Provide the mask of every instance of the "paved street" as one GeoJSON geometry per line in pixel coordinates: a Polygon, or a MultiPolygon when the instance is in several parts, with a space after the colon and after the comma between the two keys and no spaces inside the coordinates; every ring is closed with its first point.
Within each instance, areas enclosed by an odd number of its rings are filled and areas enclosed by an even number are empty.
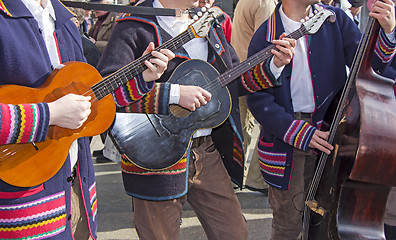
{"type": "MultiPolygon", "coordinates": [[[[106,163],[95,163],[97,185],[98,205],[98,240],[138,239],[132,220],[132,213],[131,198],[125,194],[122,183],[119,163],[108,162],[106,163]]],[[[269,238],[271,219],[271,212],[268,206],[267,197],[263,194],[246,190],[237,191],[237,195],[241,203],[246,220],[247,218],[249,229],[249,240],[264,240],[269,238]]],[[[179,240],[195,240],[206,239],[204,232],[192,209],[187,203],[184,207],[183,217],[179,240]]]]}

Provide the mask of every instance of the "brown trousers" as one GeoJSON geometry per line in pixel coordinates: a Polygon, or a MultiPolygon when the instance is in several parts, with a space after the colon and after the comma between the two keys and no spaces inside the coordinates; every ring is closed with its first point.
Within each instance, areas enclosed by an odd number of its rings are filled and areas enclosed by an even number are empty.
{"type": "MultiPolygon", "coordinates": [[[[271,240],[296,240],[302,230],[302,220],[304,208],[304,203],[309,184],[312,179],[315,170],[316,156],[311,149],[309,152],[305,152],[298,149],[294,148],[294,156],[292,166],[292,172],[289,189],[287,190],[281,190],[275,187],[269,186],[269,194],[268,198],[270,207],[273,211],[272,229],[271,236],[271,240]]],[[[309,122],[311,119],[302,119],[309,122]]]]}
{"type": "Polygon", "coordinates": [[[189,163],[188,190],[187,194],[179,198],[165,201],[151,201],[133,198],[134,220],[135,226],[140,239],[145,240],[177,240],[180,229],[183,205],[187,200],[196,214],[209,240],[225,239],[230,240],[234,239],[239,240],[247,239],[247,224],[242,212],[240,204],[233,189],[230,178],[224,166],[219,153],[215,148],[211,138],[207,136],[207,140],[198,147],[192,149],[192,157],[189,163]]]}

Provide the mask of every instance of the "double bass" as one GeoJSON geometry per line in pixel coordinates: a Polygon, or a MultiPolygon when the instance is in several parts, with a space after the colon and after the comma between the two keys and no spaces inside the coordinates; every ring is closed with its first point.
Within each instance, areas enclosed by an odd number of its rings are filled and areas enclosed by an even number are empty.
{"type": "Polygon", "coordinates": [[[394,81],[379,75],[372,69],[371,62],[380,28],[379,22],[375,18],[369,17],[367,25],[360,42],[345,86],[339,96],[336,106],[329,110],[324,120],[328,119],[329,142],[334,146],[334,150],[328,155],[324,153],[320,155],[314,175],[307,194],[304,211],[303,228],[303,239],[315,240],[362,239],[384,239],[384,222],[385,206],[391,186],[396,186],[396,99],[394,93],[394,81]]]}

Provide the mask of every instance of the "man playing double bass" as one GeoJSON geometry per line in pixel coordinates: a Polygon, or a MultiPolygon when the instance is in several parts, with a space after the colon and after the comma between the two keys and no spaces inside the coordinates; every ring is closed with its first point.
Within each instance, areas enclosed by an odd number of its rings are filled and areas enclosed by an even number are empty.
{"type": "MultiPolygon", "coordinates": [[[[248,54],[250,56],[268,46],[273,38],[277,37],[284,32],[289,33],[300,27],[300,20],[310,16],[319,8],[323,7],[335,11],[336,19],[335,23],[325,22],[316,34],[302,38],[297,41],[296,50],[292,62],[284,67],[279,68],[274,66],[270,68],[274,76],[279,76],[283,81],[283,85],[279,87],[257,92],[247,97],[247,103],[252,113],[261,125],[261,130],[258,148],[262,174],[269,185],[269,203],[273,213],[271,240],[285,240],[296,239],[302,230],[302,213],[304,206],[305,192],[314,171],[316,156],[313,151],[322,151],[328,154],[333,150],[333,146],[327,142],[328,132],[319,131],[324,115],[335,96],[343,87],[347,77],[346,66],[351,66],[361,37],[361,33],[356,25],[342,10],[328,6],[319,6],[319,0],[282,0],[271,17],[257,30],[251,41],[248,54]]],[[[392,0],[376,1],[369,15],[378,20],[382,27],[373,58],[373,65],[376,69],[382,71],[391,59],[395,50],[395,44],[389,41],[389,36],[393,35],[395,26],[393,4],[392,0]]]]}

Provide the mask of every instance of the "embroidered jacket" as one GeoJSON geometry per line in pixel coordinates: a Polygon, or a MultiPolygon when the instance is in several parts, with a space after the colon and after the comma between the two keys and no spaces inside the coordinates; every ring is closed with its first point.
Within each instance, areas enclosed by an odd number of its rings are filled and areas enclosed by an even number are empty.
{"type": "MultiPolygon", "coordinates": [[[[295,120],[290,89],[290,78],[292,70],[292,64],[286,65],[281,75],[282,86],[254,93],[247,97],[247,103],[252,113],[262,126],[258,146],[261,171],[266,181],[273,186],[282,189],[288,189],[293,161],[293,149],[298,148],[305,151],[309,150],[309,143],[315,130],[320,127],[326,111],[334,98],[343,87],[347,76],[345,66],[351,66],[361,35],[361,33],[354,22],[339,8],[327,7],[335,12],[337,18],[335,23],[325,22],[316,34],[307,36],[306,40],[309,68],[311,73],[315,107],[311,120],[313,125],[301,120],[295,120]]],[[[279,13],[280,4],[278,4],[272,16],[259,27],[252,39],[249,48],[249,56],[268,46],[273,39],[278,39],[284,30],[279,13]]],[[[390,43],[382,31],[373,56],[373,67],[381,72],[388,64],[394,54],[395,46],[390,43]]],[[[318,9],[318,4],[313,7],[318,9]]],[[[269,72],[269,67],[264,70],[269,72]]]]}
{"type": "MultiPolygon", "coordinates": [[[[142,55],[149,42],[154,42],[157,47],[172,37],[159,26],[155,16],[134,16],[127,13],[120,17],[107,46],[98,65],[98,69],[103,76],[110,74],[114,72],[142,55]]],[[[245,74],[242,77],[227,85],[232,97],[232,106],[231,113],[227,121],[217,128],[213,130],[212,134],[215,144],[221,155],[232,180],[240,185],[243,179],[243,142],[238,105],[238,96],[245,95],[251,92],[278,84],[277,81],[270,82],[264,75],[260,64],[255,70],[245,74]]],[[[137,197],[150,200],[161,200],[177,198],[187,193],[187,169],[189,158],[187,154],[183,159],[170,168],[155,172],[142,169],[127,160],[123,159],[121,164],[125,189],[128,194],[137,197]]],[[[178,65],[189,58],[185,49],[181,48],[175,51],[176,58],[169,62],[167,69],[154,86],[154,88],[141,99],[118,110],[137,113],[146,113],[169,114],[169,97],[170,83],[165,83],[178,65]]],[[[238,59],[232,47],[226,40],[220,25],[210,29],[209,38],[215,43],[216,51],[224,60],[226,65],[230,67],[238,63],[238,59]]],[[[209,46],[208,60],[215,68],[219,69],[214,52],[209,46]]],[[[124,86],[122,93],[123,99],[128,99],[128,86],[124,86]]],[[[152,6],[152,0],[141,2],[140,6],[152,6]]],[[[124,101],[123,106],[129,103],[124,101]]],[[[122,101],[118,100],[121,105],[122,101]]]]}

